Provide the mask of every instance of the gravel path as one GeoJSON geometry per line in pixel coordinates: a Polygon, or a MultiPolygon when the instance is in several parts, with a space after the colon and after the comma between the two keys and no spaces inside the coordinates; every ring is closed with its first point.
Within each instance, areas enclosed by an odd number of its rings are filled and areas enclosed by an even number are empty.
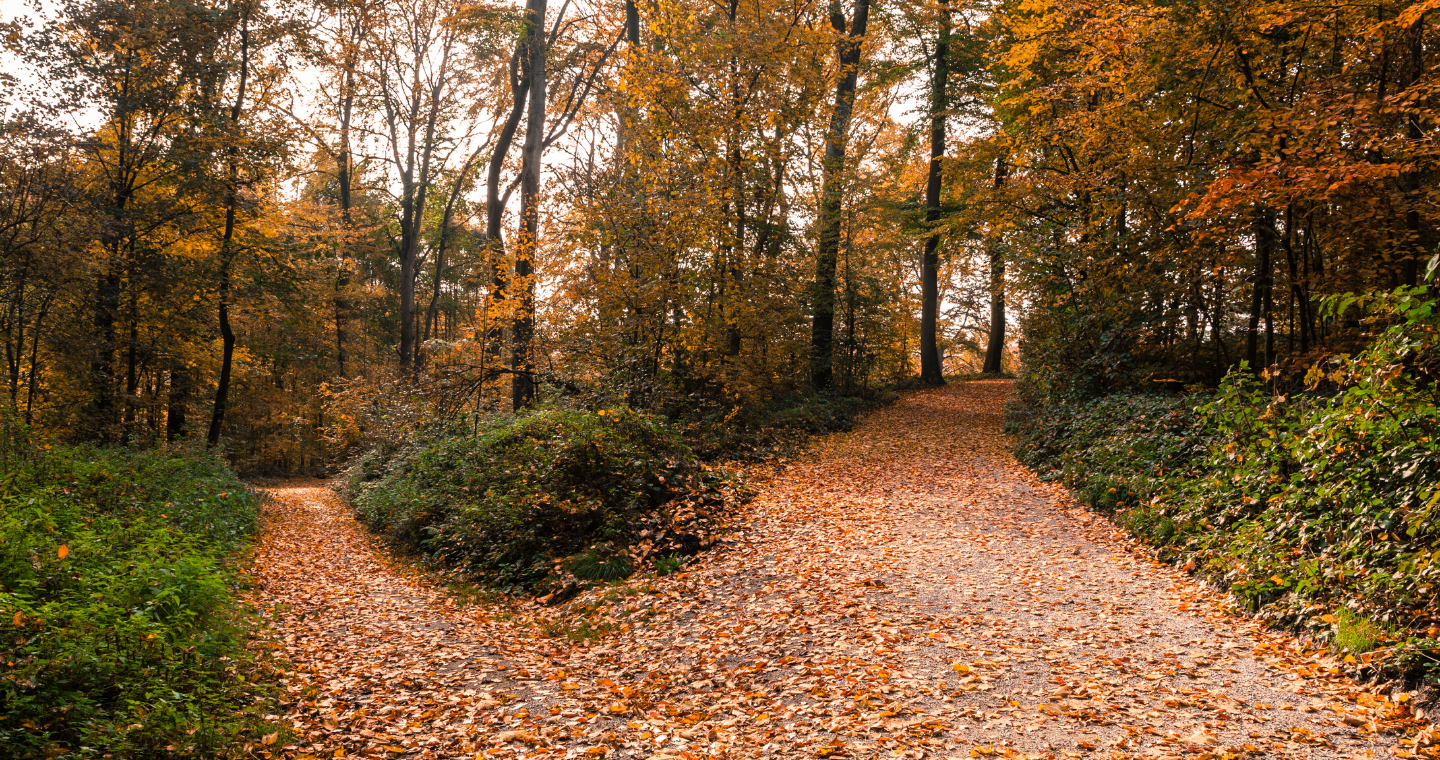
{"type": "Polygon", "coordinates": [[[276,611],[276,637],[295,666],[288,679],[295,736],[277,747],[283,756],[728,758],[1113,757],[1430,757],[1430,729],[1399,697],[1376,695],[1338,675],[1333,658],[1227,612],[1224,600],[1173,569],[1156,563],[1109,523],[1079,509],[1062,489],[1038,482],[1005,451],[999,416],[1010,384],[994,380],[912,393],[848,433],[824,437],[766,480],[761,494],[739,519],[732,539],[674,577],[630,579],[555,607],[502,600],[461,603],[386,559],[334,495],[316,482],[274,489],[258,559],[262,600],[276,611]]]}

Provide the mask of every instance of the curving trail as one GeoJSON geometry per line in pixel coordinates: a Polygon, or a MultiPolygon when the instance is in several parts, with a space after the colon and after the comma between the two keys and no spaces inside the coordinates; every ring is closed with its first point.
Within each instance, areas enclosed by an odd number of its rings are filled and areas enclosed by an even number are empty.
{"type": "Polygon", "coordinates": [[[319,482],[274,489],[257,558],[261,602],[273,608],[277,640],[295,667],[286,681],[295,736],[275,747],[282,756],[722,758],[1168,757],[1185,758],[1272,757],[1323,758],[1431,756],[1431,728],[1408,707],[1332,673],[1334,659],[1227,612],[1224,600],[1174,569],[1154,563],[1114,526],[1075,507],[1062,489],[1038,482],[1006,452],[999,419],[1009,383],[990,380],[912,393],[848,433],[825,437],[773,474],[728,543],[675,577],[632,579],[553,608],[498,600],[461,603],[386,559],[340,501],[319,482]]]}

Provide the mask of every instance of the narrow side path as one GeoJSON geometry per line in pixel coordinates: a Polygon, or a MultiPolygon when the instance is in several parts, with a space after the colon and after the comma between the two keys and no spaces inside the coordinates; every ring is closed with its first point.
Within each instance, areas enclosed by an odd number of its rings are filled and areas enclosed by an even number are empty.
{"type": "Polygon", "coordinates": [[[999,418],[1010,384],[993,380],[912,393],[847,434],[827,436],[770,478],[731,541],[676,577],[631,580],[554,607],[481,603],[462,606],[386,561],[338,499],[318,483],[274,489],[258,559],[263,601],[276,606],[278,635],[296,668],[287,686],[295,700],[286,716],[299,730],[284,756],[733,758],[1110,757],[1276,757],[1323,758],[1431,756],[1431,729],[1408,705],[1337,676],[1333,658],[1226,612],[1224,600],[1175,570],[1153,562],[1112,525],[1075,507],[1063,489],[1039,483],[1006,452],[999,418]]]}

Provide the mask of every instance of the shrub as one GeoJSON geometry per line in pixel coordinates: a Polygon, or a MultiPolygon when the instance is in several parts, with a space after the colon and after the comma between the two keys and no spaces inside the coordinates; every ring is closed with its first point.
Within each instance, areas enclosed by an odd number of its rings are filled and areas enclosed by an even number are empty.
{"type": "Polygon", "coordinates": [[[1062,479],[1095,506],[1158,547],[1162,556],[1198,569],[1263,616],[1334,637],[1338,645],[1359,651],[1373,647],[1389,631],[1411,630],[1410,648],[1430,645],[1417,632],[1440,621],[1440,509],[1440,389],[1436,382],[1440,311],[1426,288],[1403,288],[1380,297],[1336,299],[1328,309],[1366,308],[1368,322],[1383,328],[1364,352],[1335,357],[1311,370],[1305,389],[1282,395],[1242,368],[1227,377],[1216,394],[1176,397],[1117,395],[1084,404],[1042,403],[1014,408],[1010,417],[1020,457],[1044,477],[1062,479]]]}
{"type": "Polygon", "coordinates": [[[788,451],[811,436],[851,429],[868,409],[894,400],[897,396],[892,392],[877,392],[864,396],[853,396],[821,394],[795,395],[763,405],[732,406],[725,409],[690,410],[679,418],[677,425],[685,440],[701,458],[708,460],[727,459],[764,459],[788,451]]]}
{"type": "Polygon", "coordinates": [[[622,408],[589,412],[551,409],[493,420],[475,432],[458,428],[421,437],[389,454],[379,449],[358,460],[348,474],[347,489],[360,519],[403,549],[419,553],[440,564],[460,568],[489,585],[538,588],[558,570],[584,580],[612,579],[628,575],[661,551],[692,554],[710,543],[722,525],[723,513],[744,495],[735,477],[700,461],[678,433],[661,419],[622,408]]]}
{"type": "Polygon", "coordinates": [[[183,455],[83,448],[8,452],[0,482],[0,628],[6,629],[0,649],[0,744],[14,757],[110,756],[131,758],[235,754],[261,726],[256,705],[266,692],[242,677],[256,666],[246,648],[249,625],[233,597],[238,575],[227,559],[254,533],[259,502],[216,457],[198,454],[183,455]]]}

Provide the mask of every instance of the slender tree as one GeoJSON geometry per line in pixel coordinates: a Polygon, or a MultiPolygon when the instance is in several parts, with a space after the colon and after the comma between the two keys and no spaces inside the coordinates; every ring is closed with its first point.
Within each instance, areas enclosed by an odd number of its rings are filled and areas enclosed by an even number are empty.
{"type": "Polygon", "coordinates": [[[535,397],[533,344],[535,313],[534,255],[538,244],[541,159],[545,141],[547,40],[544,33],[546,8],[546,0],[531,0],[526,9],[526,47],[523,70],[527,81],[528,101],[525,138],[522,151],[521,196],[521,229],[515,255],[515,284],[518,300],[512,326],[512,406],[517,411],[533,404],[535,397]]]}
{"type": "MultiPolygon", "coordinates": [[[[1003,247],[997,239],[990,243],[988,255],[990,310],[990,325],[986,352],[982,372],[988,374],[999,374],[1002,370],[1002,360],[1006,331],[1006,265],[1003,247]]],[[[996,160],[993,185],[996,190],[1002,189],[1008,176],[1008,169],[1005,157],[996,160]]]]}
{"type": "Polygon", "coordinates": [[[829,6],[829,22],[837,37],[836,52],[838,71],[830,122],[826,132],[822,170],[822,184],[817,220],[816,272],[812,290],[811,383],[817,389],[829,389],[833,375],[835,298],[838,257],[843,223],[842,211],[848,135],[854,108],[859,69],[869,10],[869,0],[856,0],[852,18],[847,22],[839,1],[833,0],[829,6]]]}
{"type": "Polygon", "coordinates": [[[241,118],[244,108],[250,68],[250,9],[242,6],[239,36],[239,57],[238,80],[235,97],[225,129],[229,133],[226,151],[224,225],[219,245],[220,268],[219,279],[218,321],[222,341],[222,359],[206,441],[208,447],[214,447],[219,442],[228,406],[234,350],[236,338],[230,319],[230,310],[232,290],[231,273],[235,252],[236,213],[239,201],[240,171],[238,160],[241,118]]]}
{"type": "MultiPolygon", "coordinates": [[[[948,0],[940,0],[940,26],[935,43],[930,98],[930,157],[925,194],[926,222],[934,226],[938,221],[940,214],[943,168],[942,163],[946,146],[946,117],[948,109],[947,86],[949,75],[949,53],[951,14],[948,0]]],[[[942,234],[936,228],[926,241],[921,266],[922,308],[920,331],[921,381],[930,385],[944,384],[942,360],[937,343],[939,312],[938,268],[942,234]]]]}

